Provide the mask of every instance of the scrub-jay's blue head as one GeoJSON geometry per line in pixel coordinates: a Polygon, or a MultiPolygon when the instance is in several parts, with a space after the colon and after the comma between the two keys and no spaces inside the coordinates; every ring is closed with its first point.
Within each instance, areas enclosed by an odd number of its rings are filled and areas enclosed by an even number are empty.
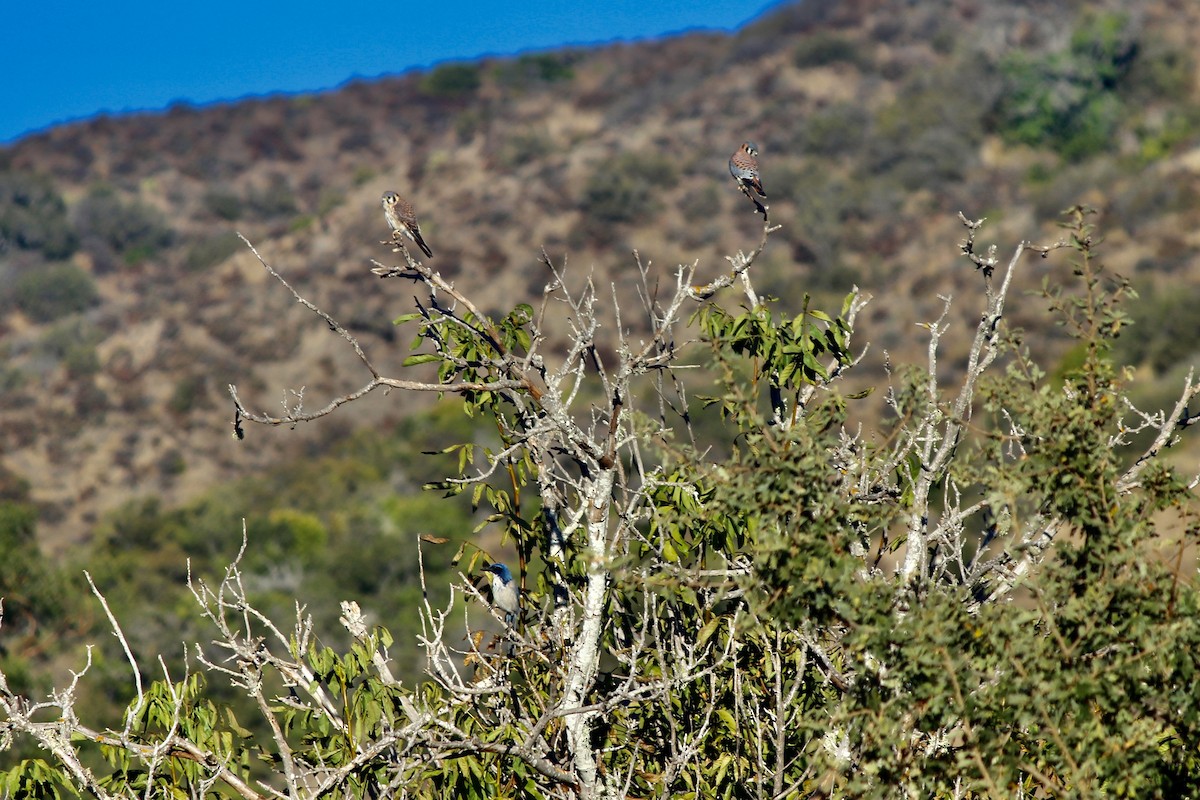
{"type": "Polygon", "coordinates": [[[492,574],[490,578],[493,602],[496,607],[505,612],[505,622],[510,625],[515,624],[519,608],[519,590],[508,567],[502,563],[495,563],[488,566],[485,570],[492,574]]]}

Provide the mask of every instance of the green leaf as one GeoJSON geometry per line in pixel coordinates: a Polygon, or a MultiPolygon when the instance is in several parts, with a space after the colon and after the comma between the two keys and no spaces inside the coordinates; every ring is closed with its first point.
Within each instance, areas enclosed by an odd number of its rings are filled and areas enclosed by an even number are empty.
{"type": "Polygon", "coordinates": [[[407,357],[402,363],[403,368],[433,362],[439,362],[443,360],[442,356],[438,354],[417,354],[407,357]]]}
{"type": "Polygon", "coordinates": [[[704,625],[699,632],[696,639],[696,643],[697,647],[702,647],[713,634],[721,623],[721,618],[715,616],[704,625]]]}

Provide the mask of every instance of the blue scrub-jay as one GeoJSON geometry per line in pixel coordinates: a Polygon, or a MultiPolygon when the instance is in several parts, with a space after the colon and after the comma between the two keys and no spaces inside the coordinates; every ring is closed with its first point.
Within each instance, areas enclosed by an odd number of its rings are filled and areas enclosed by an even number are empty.
{"type": "Polygon", "coordinates": [[[491,585],[493,604],[505,613],[505,622],[510,626],[516,625],[519,609],[519,590],[508,567],[502,563],[495,563],[487,566],[486,571],[491,573],[491,585]]]}

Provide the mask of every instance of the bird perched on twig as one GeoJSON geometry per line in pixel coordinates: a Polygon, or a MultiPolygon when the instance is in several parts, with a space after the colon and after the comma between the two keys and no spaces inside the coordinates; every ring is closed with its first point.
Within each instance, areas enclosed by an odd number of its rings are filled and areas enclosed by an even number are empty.
{"type": "Polygon", "coordinates": [[[760,197],[765,198],[766,194],[760,179],[757,157],[758,153],[758,148],[753,142],[747,141],[729,158],[729,169],[739,188],[746,196],[754,202],[757,210],[766,216],[766,208],[751,191],[755,192],[760,197]]]}
{"type": "Polygon", "coordinates": [[[516,625],[519,609],[519,590],[513,577],[507,566],[502,563],[492,563],[485,570],[491,574],[490,579],[493,605],[505,613],[505,622],[510,626],[516,625]]]}
{"type": "Polygon", "coordinates": [[[417,219],[412,204],[401,197],[394,190],[383,193],[382,203],[386,219],[392,231],[392,238],[396,239],[399,235],[403,235],[415,242],[426,256],[432,258],[433,254],[422,237],[417,219]]]}

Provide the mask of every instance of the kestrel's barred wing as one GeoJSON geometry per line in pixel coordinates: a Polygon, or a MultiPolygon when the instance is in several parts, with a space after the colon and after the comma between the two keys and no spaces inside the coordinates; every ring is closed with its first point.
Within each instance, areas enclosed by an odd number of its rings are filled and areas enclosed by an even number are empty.
{"type": "Polygon", "coordinates": [[[393,239],[402,234],[417,244],[427,257],[433,258],[432,252],[422,237],[416,215],[412,205],[393,191],[384,192],[382,200],[386,220],[391,228],[393,239]]]}

